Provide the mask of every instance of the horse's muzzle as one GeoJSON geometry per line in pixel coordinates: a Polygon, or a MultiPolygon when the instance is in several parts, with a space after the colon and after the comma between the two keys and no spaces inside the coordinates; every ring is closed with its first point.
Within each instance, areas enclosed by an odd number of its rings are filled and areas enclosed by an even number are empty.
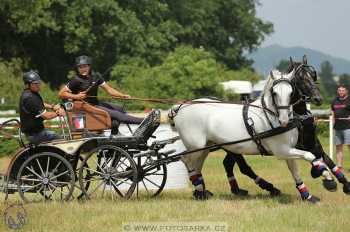
{"type": "Polygon", "coordinates": [[[319,106],[323,103],[323,99],[320,95],[320,97],[313,97],[312,99],[314,104],[318,106],[319,106]]]}

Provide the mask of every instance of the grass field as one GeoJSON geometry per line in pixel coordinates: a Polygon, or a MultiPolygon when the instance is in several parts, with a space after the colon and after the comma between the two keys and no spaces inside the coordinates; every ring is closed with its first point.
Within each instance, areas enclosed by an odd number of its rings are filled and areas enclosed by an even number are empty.
{"type": "MultiPolygon", "coordinates": [[[[230,194],[222,163],[224,155],[222,152],[214,152],[206,161],[203,174],[206,180],[207,188],[215,194],[213,198],[207,201],[201,202],[192,199],[192,190],[190,186],[184,190],[176,191],[165,190],[158,199],[136,199],[111,201],[103,200],[96,200],[81,203],[75,200],[68,203],[46,203],[25,205],[28,217],[28,222],[21,231],[45,232],[50,231],[77,232],[100,231],[98,232],[122,231],[122,224],[136,222],[201,222],[225,222],[229,227],[229,231],[277,231],[281,232],[298,231],[349,231],[350,225],[350,196],[343,194],[341,185],[338,185],[338,192],[330,193],[323,189],[320,179],[315,180],[310,177],[309,170],[309,164],[303,161],[299,161],[302,177],[312,193],[321,198],[321,203],[314,205],[301,201],[293,180],[287,169],[285,162],[271,157],[247,157],[248,162],[258,174],[270,181],[283,192],[282,196],[275,198],[271,198],[266,191],[259,189],[252,180],[240,174],[237,166],[234,171],[241,187],[249,190],[249,197],[238,197],[230,194]]],[[[16,201],[18,194],[10,196],[9,202],[0,206],[1,213],[6,208],[6,204],[16,201]]],[[[1,220],[0,225],[0,231],[10,231],[1,220]]],[[[0,166],[5,166],[5,159],[0,160],[0,166]]],[[[348,156],[344,164],[349,164],[348,156]]],[[[2,201],[4,195],[0,195],[2,201]]]]}

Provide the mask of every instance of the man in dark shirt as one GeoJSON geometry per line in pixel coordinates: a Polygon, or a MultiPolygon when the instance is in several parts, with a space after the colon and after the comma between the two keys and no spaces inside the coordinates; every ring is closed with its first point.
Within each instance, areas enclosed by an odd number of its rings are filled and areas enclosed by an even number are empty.
{"type": "Polygon", "coordinates": [[[65,114],[64,110],[58,105],[52,105],[45,103],[39,93],[40,89],[40,77],[37,73],[33,71],[28,72],[24,73],[23,78],[24,83],[26,87],[23,91],[20,100],[19,108],[20,114],[21,127],[21,131],[25,134],[29,141],[34,144],[38,144],[42,142],[53,140],[60,137],[52,132],[45,129],[42,121],[52,119],[58,116],[64,116],[65,114]],[[47,109],[53,109],[55,112],[48,112],[47,109]]]}
{"type": "Polygon", "coordinates": [[[350,100],[348,96],[348,90],[346,86],[342,85],[338,87],[337,91],[338,97],[333,101],[331,106],[335,132],[335,140],[338,165],[340,168],[343,167],[343,144],[347,144],[349,152],[350,152],[350,114],[350,100]]]}
{"type": "Polygon", "coordinates": [[[122,93],[116,90],[107,84],[102,77],[99,77],[91,72],[91,58],[87,56],[80,56],[76,58],[76,63],[78,71],[78,75],[71,80],[66,86],[61,89],[58,96],[62,99],[83,100],[91,104],[108,112],[113,120],[117,120],[118,122],[134,124],[140,124],[144,118],[140,118],[129,115],[127,115],[125,110],[120,106],[113,104],[99,101],[97,97],[98,91],[99,86],[104,90],[110,95],[114,97],[125,98],[130,98],[130,96],[122,93]]]}

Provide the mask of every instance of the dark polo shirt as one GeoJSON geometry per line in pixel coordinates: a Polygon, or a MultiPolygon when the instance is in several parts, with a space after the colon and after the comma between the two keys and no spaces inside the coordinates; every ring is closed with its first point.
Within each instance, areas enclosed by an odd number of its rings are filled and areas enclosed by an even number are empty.
{"type": "Polygon", "coordinates": [[[44,119],[41,116],[45,111],[44,103],[42,98],[39,93],[33,92],[28,89],[24,89],[20,98],[20,102],[19,107],[20,111],[21,131],[26,134],[28,135],[42,131],[44,129],[44,125],[43,123],[44,119]]]}
{"type": "Polygon", "coordinates": [[[337,118],[348,118],[350,114],[350,101],[349,97],[348,97],[344,99],[340,99],[338,96],[332,103],[331,107],[333,112],[336,119],[335,122],[334,129],[339,130],[341,130],[350,129],[350,121],[348,120],[337,120],[337,118]]]}
{"type": "Polygon", "coordinates": [[[93,105],[98,105],[98,100],[96,96],[97,96],[98,92],[98,87],[105,84],[105,82],[103,78],[99,77],[96,75],[90,75],[86,77],[82,77],[78,75],[68,82],[67,87],[73,94],[77,94],[80,92],[85,91],[88,89],[86,101],[93,105]],[[92,97],[88,98],[90,97],[88,96],[94,96],[92,97]]]}

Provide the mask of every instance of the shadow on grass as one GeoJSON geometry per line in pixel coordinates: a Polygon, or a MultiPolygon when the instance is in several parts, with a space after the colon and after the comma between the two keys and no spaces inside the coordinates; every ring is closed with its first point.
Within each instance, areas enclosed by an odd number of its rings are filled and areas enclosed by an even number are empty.
{"type": "Polygon", "coordinates": [[[273,197],[267,194],[258,194],[252,195],[250,194],[246,196],[238,196],[231,194],[219,194],[218,197],[219,199],[224,200],[267,200],[272,200],[279,203],[280,204],[290,204],[294,201],[292,196],[291,195],[282,193],[280,196],[277,196],[273,197]]]}

